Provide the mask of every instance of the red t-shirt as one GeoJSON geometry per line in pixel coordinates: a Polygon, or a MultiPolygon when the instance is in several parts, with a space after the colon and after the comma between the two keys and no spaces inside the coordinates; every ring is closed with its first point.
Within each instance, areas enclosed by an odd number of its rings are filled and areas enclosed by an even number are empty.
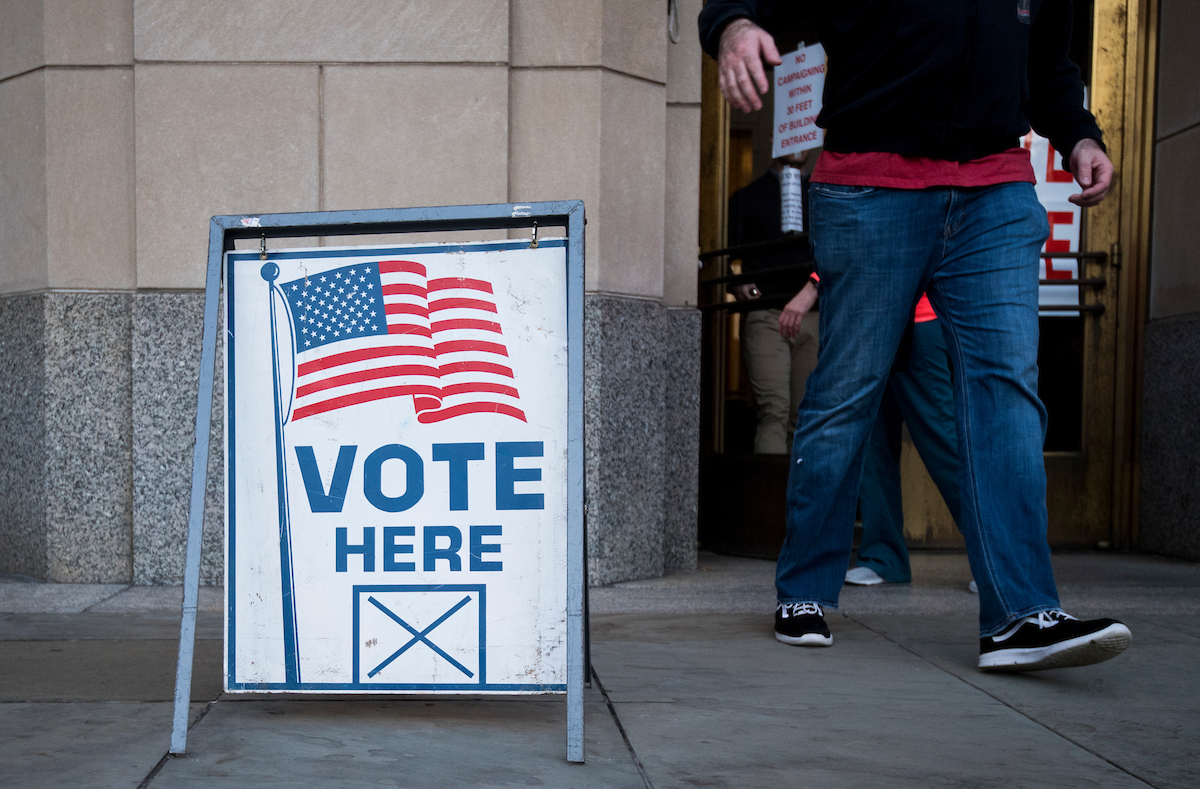
{"type": "Polygon", "coordinates": [[[923,294],[916,307],[914,314],[914,323],[923,323],[938,319],[934,311],[928,298],[927,294],[923,294]]]}
{"type": "Polygon", "coordinates": [[[825,150],[820,154],[810,181],[843,185],[882,187],[900,189],[923,189],[935,187],[981,187],[1013,182],[1037,183],[1030,161],[1030,152],[1021,146],[967,162],[947,161],[882,152],[840,153],[825,150]]]}
{"type": "MultiPolygon", "coordinates": [[[[1037,183],[1030,161],[1030,152],[1021,146],[967,162],[947,161],[882,152],[842,153],[823,150],[811,176],[812,182],[905,189],[923,189],[937,187],[981,187],[1014,182],[1037,183]]],[[[927,297],[924,293],[915,308],[914,322],[923,323],[938,319],[927,297]]]]}

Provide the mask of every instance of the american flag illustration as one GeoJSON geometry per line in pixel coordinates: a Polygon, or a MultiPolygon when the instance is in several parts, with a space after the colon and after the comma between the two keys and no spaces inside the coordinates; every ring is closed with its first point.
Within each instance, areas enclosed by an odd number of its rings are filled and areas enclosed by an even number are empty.
{"type": "Polygon", "coordinates": [[[295,385],[291,416],[292,421],[367,402],[396,397],[412,396],[419,422],[434,423],[465,414],[496,413],[526,421],[498,317],[492,285],[488,281],[459,277],[429,278],[424,264],[403,260],[356,263],[278,285],[289,306],[295,345],[295,385]]]}

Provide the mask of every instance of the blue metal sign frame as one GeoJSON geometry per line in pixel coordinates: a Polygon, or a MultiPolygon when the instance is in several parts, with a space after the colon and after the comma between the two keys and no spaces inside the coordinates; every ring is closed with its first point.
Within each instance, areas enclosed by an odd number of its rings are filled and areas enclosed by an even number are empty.
{"type": "Polygon", "coordinates": [[[567,637],[567,761],[584,762],[583,688],[586,680],[584,489],[583,400],[584,203],[576,200],[519,204],[503,204],[248,215],[215,216],[211,220],[205,298],[202,351],[197,406],[182,613],[170,754],[186,753],[198,594],[201,536],[211,430],[211,412],[215,375],[216,337],[224,253],[234,250],[237,239],[267,240],[280,238],[557,227],[566,227],[568,388],[567,637]]]}

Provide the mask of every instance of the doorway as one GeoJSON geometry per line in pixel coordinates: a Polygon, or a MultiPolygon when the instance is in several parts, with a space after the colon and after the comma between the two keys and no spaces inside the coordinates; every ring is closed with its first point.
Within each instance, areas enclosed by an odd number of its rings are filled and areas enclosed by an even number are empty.
{"type": "MultiPolygon", "coordinates": [[[[1073,186],[1058,153],[1034,134],[1021,141],[1031,152],[1039,179],[1038,191],[1054,225],[1042,261],[1040,372],[1039,393],[1049,413],[1045,458],[1048,479],[1049,541],[1053,548],[1127,547],[1135,538],[1135,462],[1132,438],[1136,426],[1133,383],[1138,375],[1138,336],[1130,328],[1136,321],[1143,289],[1149,179],[1148,150],[1155,17],[1154,3],[1077,0],[1072,57],[1082,70],[1091,108],[1104,128],[1109,154],[1121,174],[1105,204],[1081,211],[1065,201],[1073,186]]],[[[715,254],[727,248],[728,196],[769,167],[772,96],[764,96],[764,109],[747,116],[732,112],[719,94],[715,63],[705,56],[702,105],[701,232],[702,261],[700,303],[705,316],[703,333],[700,519],[700,537],[703,548],[774,559],[783,538],[787,455],[753,454],[755,404],[747,382],[742,354],[742,308],[734,302],[728,280],[740,273],[737,257],[715,254]]],[[[906,434],[901,459],[906,536],[912,547],[961,548],[963,541],[906,434]]]]}

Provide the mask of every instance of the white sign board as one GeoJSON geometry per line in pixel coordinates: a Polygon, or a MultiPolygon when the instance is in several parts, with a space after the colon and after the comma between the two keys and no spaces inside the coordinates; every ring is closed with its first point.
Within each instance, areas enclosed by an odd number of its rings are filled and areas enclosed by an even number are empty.
{"type": "MultiPolygon", "coordinates": [[[[1080,189],[1063,161],[1062,154],[1054,149],[1046,138],[1030,132],[1022,140],[1023,147],[1030,151],[1031,162],[1037,181],[1035,188],[1039,201],[1046,210],[1050,224],[1050,235],[1042,251],[1047,252],[1078,252],[1080,248],[1081,228],[1081,208],[1068,200],[1069,196],[1080,193],[1080,189]]],[[[1071,280],[1079,277],[1079,260],[1070,258],[1043,258],[1040,262],[1040,280],[1071,280]]],[[[1048,284],[1039,287],[1039,305],[1079,305],[1079,286],[1048,284]]],[[[1040,314],[1045,317],[1077,317],[1080,313],[1071,311],[1045,311],[1040,314]]]]}
{"type": "Polygon", "coordinates": [[[826,68],[825,51],[819,43],[782,55],[782,64],[774,69],[774,128],[772,158],[778,158],[788,154],[794,154],[823,145],[824,131],[816,125],[816,119],[821,110],[826,68]]]}
{"type": "Polygon", "coordinates": [[[264,263],[256,250],[225,255],[226,375],[226,689],[233,692],[272,691],[345,693],[396,692],[543,693],[566,689],[567,399],[566,247],[562,239],[548,239],[532,250],[528,240],[472,244],[275,250],[264,263]]]}

